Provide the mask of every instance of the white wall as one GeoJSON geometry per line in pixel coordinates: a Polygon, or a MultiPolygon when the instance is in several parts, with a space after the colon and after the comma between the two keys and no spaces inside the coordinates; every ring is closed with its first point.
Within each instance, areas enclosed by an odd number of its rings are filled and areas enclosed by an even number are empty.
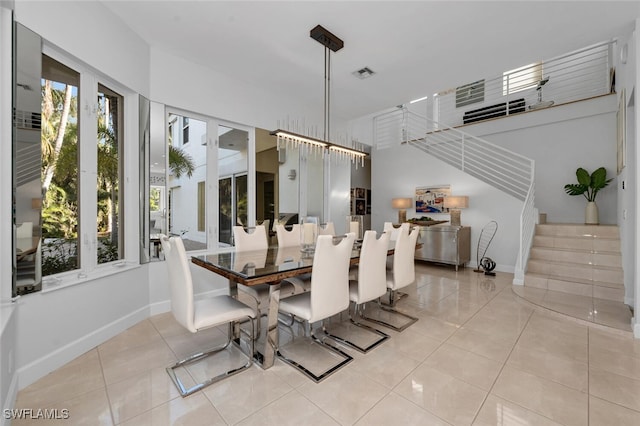
{"type": "Polygon", "coordinates": [[[580,196],[571,197],[564,192],[564,185],[568,183],[577,183],[575,172],[578,167],[582,167],[591,172],[602,165],[607,169],[608,177],[614,179],[610,186],[599,192],[596,201],[599,207],[600,222],[604,224],[617,224],[616,207],[617,203],[616,180],[616,117],[617,101],[615,94],[599,98],[527,113],[504,120],[474,124],[463,128],[466,132],[518,153],[534,160],[536,167],[536,199],[535,206],[542,212],[547,213],[547,222],[576,223],[584,223],[584,215],[586,200],[580,196]]]}
{"type": "MultiPolygon", "coordinates": [[[[635,197],[631,214],[635,220],[630,225],[628,230],[630,234],[634,236],[634,249],[631,253],[633,257],[629,260],[623,259],[625,263],[633,263],[634,276],[631,278],[635,289],[633,305],[635,314],[640,312],[640,297],[636,297],[640,294],[640,280],[637,273],[640,269],[640,256],[637,255],[640,251],[640,231],[638,227],[640,220],[640,198],[637,194],[637,191],[640,186],[640,174],[637,169],[640,159],[640,149],[637,148],[637,144],[640,139],[640,108],[634,107],[635,114],[633,116],[635,124],[632,129],[635,136],[633,140],[635,150],[634,155],[628,159],[634,164],[629,170],[630,180],[635,197]]],[[[636,19],[633,37],[634,42],[629,46],[631,62],[629,77],[627,79],[630,91],[633,86],[634,100],[634,106],[637,95],[636,91],[640,88],[640,67],[638,63],[640,59],[640,44],[638,30],[640,27],[640,19],[636,19]]],[[[634,315],[633,324],[634,336],[640,339],[640,315],[634,315]]],[[[628,278],[625,275],[625,283],[628,278]]]]}
{"type": "Polygon", "coordinates": [[[100,2],[70,2],[20,1],[15,4],[15,19],[48,41],[108,76],[144,96],[149,98],[149,65],[150,51],[147,44],[100,2]],[[72,25],[68,22],[73,16],[72,25]]]}

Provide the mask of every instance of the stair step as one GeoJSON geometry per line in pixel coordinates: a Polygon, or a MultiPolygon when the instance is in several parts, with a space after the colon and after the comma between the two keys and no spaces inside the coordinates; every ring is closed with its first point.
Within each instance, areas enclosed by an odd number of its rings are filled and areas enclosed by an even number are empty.
{"type": "Polygon", "coordinates": [[[605,251],[600,252],[592,250],[584,249],[579,250],[575,249],[559,248],[539,246],[533,246],[530,253],[530,259],[540,260],[557,261],[586,265],[605,266],[618,268],[622,267],[621,253],[605,251]]]}
{"type": "Polygon", "coordinates": [[[558,276],[528,272],[525,274],[524,285],[527,287],[531,287],[544,289],[583,296],[593,297],[620,302],[624,301],[625,291],[624,286],[619,284],[601,281],[583,280],[573,280],[558,276]]]}
{"type": "Polygon", "coordinates": [[[561,277],[570,281],[583,280],[608,282],[613,283],[624,283],[623,270],[619,267],[613,267],[601,265],[586,265],[577,263],[557,261],[534,259],[530,258],[528,264],[527,271],[533,273],[552,275],[557,277],[561,277]]]}
{"type": "Polygon", "coordinates": [[[620,240],[616,238],[573,237],[541,235],[535,235],[533,239],[533,246],[538,247],[544,247],[581,250],[590,250],[598,252],[620,253],[620,240]]]}
{"type": "Polygon", "coordinates": [[[617,225],[595,225],[573,224],[551,223],[536,225],[536,235],[570,237],[610,238],[619,239],[619,230],[617,225]]]}

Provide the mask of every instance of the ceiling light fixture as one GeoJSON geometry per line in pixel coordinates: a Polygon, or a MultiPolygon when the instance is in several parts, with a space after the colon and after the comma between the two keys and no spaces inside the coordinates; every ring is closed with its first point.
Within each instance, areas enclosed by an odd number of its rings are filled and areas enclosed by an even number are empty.
{"type": "Polygon", "coordinates": [[[373,71],[368,67],[364,67],[360,69],[353,72],[352,71],[352,75],[353,75],[360,79],[365,79],[370,77],[374,75],[376,73],[373,71]]]}
{"type": "Polygon", "coordinates": [[[293,145],[304,147],[305,152],[319,153],[323,156],[327,154],[339,159],[347,159],[358,165],[359,162],[364,167],[364,158],[368,155],[364,151],[328,142],[330,131],[330,85],[331,63],[331,52],[336,52],[344,47],[344,42],[339,38],[318,24],[310,32],[310,37],[317,41],[325,47],[324,80],[324,128],[322,140],[281,129],[269,133],[277,137],[277,148],[279,149],[293,145]]]}

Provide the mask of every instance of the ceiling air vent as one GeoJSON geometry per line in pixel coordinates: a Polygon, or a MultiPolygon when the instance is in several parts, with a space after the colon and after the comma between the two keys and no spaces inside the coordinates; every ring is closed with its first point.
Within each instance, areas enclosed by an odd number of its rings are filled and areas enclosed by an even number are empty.
{"type": "Polygon", "coordinates": [[[368,67],[364,67],[352,73],[352,74],[358,78],[361,79],[365,79],[370,77],[376,73],[373,71],[368,67]]]}

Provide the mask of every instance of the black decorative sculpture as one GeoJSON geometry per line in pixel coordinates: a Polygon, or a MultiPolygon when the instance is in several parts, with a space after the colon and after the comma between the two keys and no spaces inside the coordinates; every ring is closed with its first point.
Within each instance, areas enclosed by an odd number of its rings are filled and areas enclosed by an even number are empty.
{"type": "Polygon", "coordinates": [[[496,265],[495,261],[488,257],[483,257],[480,262],[480,266],[483,268],[484,272],[485,275],[494,276],[496,275],[495,272],[491,272],[495,269],[496,265]]]}
{"type": "MultiPolygon", "coordinates": [[[[482,267],[481,263],[485,256],[489,246],[497,231],[498,225],[496,221],[491,221],[482,229],[480,237],[478,241],[477,250],[477,265],[475,270],[474,268],[474,272],[486,272],[486,270],[482,267]]],[[[495,268],[495,262],[488,258],[494,265],[492,269],[495,268]]]]}

